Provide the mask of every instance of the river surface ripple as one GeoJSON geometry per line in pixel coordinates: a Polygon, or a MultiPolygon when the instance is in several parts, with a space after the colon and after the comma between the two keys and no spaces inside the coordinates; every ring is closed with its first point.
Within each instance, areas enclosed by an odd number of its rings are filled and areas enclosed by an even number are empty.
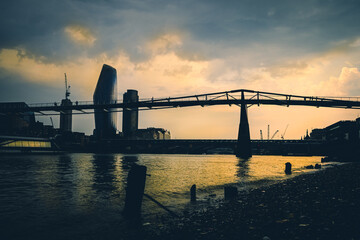
{"type": "MultiPolygon", "coordinates": [[[[255,156],[247,160],[240,159],[232,155],[169,155],[147,154],[126,155],[122,154],[86,154],[78,153],[59,155],[28,155],[0,156],[0,219],[2,239],[32,239],[32,235],[38,238],[48,238],[50,233],[53,239],[58,239],[70,237],[85,239],[90,236],[95,237],[100,233],[115,234],[114,225],[119,230],[123,221],[122,212],[124,205],[127,176],[132,164],[146,165],[148,176],[146,180],[145,192],[173,211],[180,213],[189,205],[189,189],[195,183],[197,187],[197,196],[200,202],[205,202],[212,198],[222,198],[224,185],[232,184],[244,191],[257,187],[311,171],[303,167],[307,165],[320,163],[322,157],[255,156]],[[284,174],[285,162],[291,162],[294,173],[290,177],[284,174]]],[[[164,211],[148,199],[144,198],[142,209],[143,217],[164,213],[164,211]]]]}

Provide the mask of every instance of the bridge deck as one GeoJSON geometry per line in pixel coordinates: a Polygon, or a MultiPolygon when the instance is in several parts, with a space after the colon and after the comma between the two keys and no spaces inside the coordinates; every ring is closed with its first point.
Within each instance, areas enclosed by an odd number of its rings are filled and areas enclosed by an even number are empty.
{"type": "Polygon", "coordinates": [[[37,112],[46,115],[53,115],[42,113],[51,111],[57,113],[68,110],[77,110],[77,114],[94,113],[84,110],[90,110],[101,109],[105,111],[121,111],[125,109],[151,110],[182,107],[199,106],[230,105],[239,105],[243,102],[249,106],[256,105],[301,106],[326,107],[337,108],[343,108],[360,109],[360,97],[331,97],[333,98],[293,95],[264,92],[240,89],[230,91],[213,93],[178,97],[160,98],[142,99],[134,103],[125,103],[121,100],[117,100],[109,103],[99,104],[95,104],[91,101],[80,101],[73,102],[73,105],[67,106],[62,106],[58,102],[53,103],[31,104],[26,108],[21,105],[14,104],[0,103],[0,113],[33,112],[37,112]],[[244,92],[245,96],[243,101],[237,93],[241,93],[244,92]]]}

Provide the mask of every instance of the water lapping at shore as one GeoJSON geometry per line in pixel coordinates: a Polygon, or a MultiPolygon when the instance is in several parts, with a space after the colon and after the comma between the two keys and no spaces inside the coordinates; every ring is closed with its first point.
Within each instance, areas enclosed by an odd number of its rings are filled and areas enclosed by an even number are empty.
{"type": "Polygon", "coordinates": [[[359,176],[360,166],[358,162],[338,165],[312,174],[299,175],[293,178],[246,192],[242,192],[236,200],[224,202],[218,206],[205,208],[201,211],[190,213],[180,219],[167,219],[144,226],[138,232],[142,239],[269,239],[359,239],[360,235],[359,223],[360,207],[359,203],[360,195],[360,180],[359,176]]]}
{"type": "MultiPolygon", "coordinates": [[[[6,234],[22,237],[34,234],[38,236],[48,236],[51,231],[58,233],[58,237],[75,236],[86,239],[86,236],[97,235],[107,229],[110,235],[117,233],[123,229],[128,229],[121,213],[124,205],[126,181],[129,170],[134,164],[144,165],[148,168],[145,192],[153,197],[167,207],[181,215],[188,210],[190,196],[189,191],[193,184],[197,184],[199,205],[204,207],[218,204],[223,197],[223,186],[234,185],[241,191],[247,193],[254,189],[287,179],[314,170],[306,170],[304,166],[321,162],[319,157],[255,156],[248,160],[239,159],[231,155],[160,155],[148,154],[133,155],[111,154],[67,154],[49,156],[25,155],[2,157],[0,164],[0,221],[7,227],[6,234]],[[284,164],[290,161],[293,165],[293,174],[289,176],[284,174],[284,164]]],[[[149,200],[144,199],[142,210],[143,218],[146,219],[164,215],[164,211],[149,200]]]]}

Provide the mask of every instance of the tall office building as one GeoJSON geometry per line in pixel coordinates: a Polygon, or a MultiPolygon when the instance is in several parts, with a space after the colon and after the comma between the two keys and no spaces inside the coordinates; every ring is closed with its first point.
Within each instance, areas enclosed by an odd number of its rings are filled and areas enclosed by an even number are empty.
{"type": "MultiPolygon", "coordinates": [[[[94,104],[106,104],[115,103],[117,96],[117,78],[116,69],[108,65],[104,64],[101,71],[93,97],[94,104]]],[[[113,112],[114,109],[105,109],[107,110],[99,109],[95,109],[95,129],[94,134],[99,138],[108,138],[113,136],[116,134],[117,126],[117,112],[113,112]]]]}
{"type": "MultiPolygon", "coordinates": [[[[138,129],[138,108],[124,108],[123,111],[123,131],[124,137],[129,138],[133,137],[133,136],[138,129]]],[[[127,90],[127,91],[123,96],[123,102],[126,103],[133,103],[138,102],[139,98],[138,93],[138,91],[134,90],[127,90]]]]}

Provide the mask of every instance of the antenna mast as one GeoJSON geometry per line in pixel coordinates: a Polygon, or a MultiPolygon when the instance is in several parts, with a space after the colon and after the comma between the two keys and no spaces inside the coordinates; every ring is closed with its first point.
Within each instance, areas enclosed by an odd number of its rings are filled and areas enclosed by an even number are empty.
{"type": "Polygon", "coordinates": [[[68,87],[67,81],[67,77],[66,73],[64,73],[65,79],[65,91],[66,89],[65,95],[65,97],[67,100],[70,95],[70,84],[68,87]]]}

